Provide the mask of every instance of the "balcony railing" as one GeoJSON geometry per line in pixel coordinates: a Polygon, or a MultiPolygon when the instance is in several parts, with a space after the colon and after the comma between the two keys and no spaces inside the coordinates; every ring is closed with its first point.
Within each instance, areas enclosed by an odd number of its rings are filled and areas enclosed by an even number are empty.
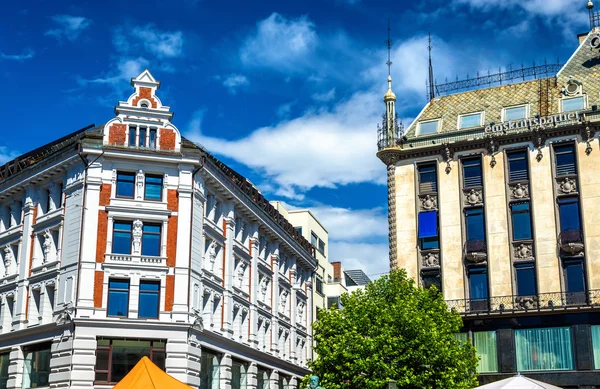
{"type": "Polygon", "coordinates": [[[531,296],[502,296],[492,297],[488,299],[471,299],[445,300],[449,308],[465,315],[499,314],[508,313],[518,313],[548,311],[570,309],[579,309],[589,307],[600,307],[600,290],[593,290],[585,292],[565,292],[543,293],[531,296]]]}
{"type": "Polygon", "coordinates": [[[109,263],[132,264],[138,264],[154,266],[166,266],[166,258],[164,257],[149,256],[137,255],[117,254],[113,254],[107,253],[105,256],[105,262],[109,263]]]}
{"type": "Polygon", "coordinates": [[[559,235],[558,240],[559,247],[562,252],[572,255],[576,255],[583,252],[584,247],[583,240],[583,235],[581,230],[577,229],[567,229],[562,231],[559,235]]]}

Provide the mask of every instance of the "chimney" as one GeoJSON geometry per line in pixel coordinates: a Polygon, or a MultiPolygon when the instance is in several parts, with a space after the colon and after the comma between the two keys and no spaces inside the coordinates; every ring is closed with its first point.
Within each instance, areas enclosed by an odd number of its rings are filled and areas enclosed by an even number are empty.
{"type": "Polygon", "coordinates": [[[580,45],[584,42],[588,35],[588,33],[580,33],[582,34],[578,34],[577,37],[579,45],[580,45]]]}

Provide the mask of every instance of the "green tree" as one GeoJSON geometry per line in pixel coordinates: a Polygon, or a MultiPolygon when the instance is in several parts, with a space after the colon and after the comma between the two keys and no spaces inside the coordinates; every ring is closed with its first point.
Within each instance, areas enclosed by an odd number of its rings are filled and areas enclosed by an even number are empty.
{"type": "Polygon", "coordinates": [[[314,349],[319,356],[309,364],[314,374],[320,377],[321,385],[327,389],[381,389],[391,379],[396,380],[399,388],[415,388],[456,389],[471,388],[477,385],[476,365],[478,360],[472,345],[459,343],[452,335],[460,331],[462,320],[459,314],[449,310],[440,293],[434,289],[424,289],[416,287],[413,280],[407,278],[405,270],[398,270],[371,283],[364,290],[342,295],[343,309],[322,310],[313,326],[316,345],[314,349]]]}

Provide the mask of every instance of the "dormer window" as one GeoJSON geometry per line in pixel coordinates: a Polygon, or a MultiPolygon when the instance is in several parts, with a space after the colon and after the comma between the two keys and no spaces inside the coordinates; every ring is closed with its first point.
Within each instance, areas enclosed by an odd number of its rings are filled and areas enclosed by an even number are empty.
{"type": "Polygon", "coordinates": [[[141,104],[141,107],[144,108],[148,108],[148,103],[145,102],[141,104]]]}
{"type": "Polygon", "coordinates": [[[157,129],[144,127],[130,126],[128,134],[128,143],[129,147],[135,147],[155,149],[157,148],[157,129]]]}
{"type": "Polygon", "coordinates": [[[431,120],[420,122],[418,124],[418,135],[423,135],[434,134],[438,132],[440,119],[434,119],[436,120],[431,120]]]}
{"type": "Polygon", "coordinates": [[[529,104],[525,104],[523,105],[508,107],[503,109],[503,121],[507,121],[518,120],[528,117],[529,104]]]}
{"type": "Polygon", "coordinates": [[[475,127],[479,127],[483,125],[483,115],[482,111],[477,113],[474,113],[462,115],[459,116],[458,125],[459,129],[462,129],[475,127]]]}
{"type": "Polygon", "coordinates": [[[585,109],[585,100],[584,96],[579,96],[575,97],[569,98],[564,98],[561,100],[562,112],[568,112],[580,110],[585,109]]]}

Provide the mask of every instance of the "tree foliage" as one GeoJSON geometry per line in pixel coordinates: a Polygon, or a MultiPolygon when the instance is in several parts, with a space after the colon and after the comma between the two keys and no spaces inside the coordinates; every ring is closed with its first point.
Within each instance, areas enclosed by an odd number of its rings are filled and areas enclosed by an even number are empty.
{"type": "Polygon", "coordinates": [[[314,374],[319,376],[323,387],[327,389],[379,389],[384,387],[390,379],[396,380],[399,388],[461,389],[474,387],[477,383],[476,372],[477,358],[473,346],[457,342],[452,334],[459,332],[463,321],[458,313],[449,311],[438,290],[415,287],[413,279],[408,279],[405,270],[397,270],[367,285],[366,290],[342,295],[343,309],[322,310],[313,326],[316,344],[314,350],[319,356],[309,364],[314,374]]]}

